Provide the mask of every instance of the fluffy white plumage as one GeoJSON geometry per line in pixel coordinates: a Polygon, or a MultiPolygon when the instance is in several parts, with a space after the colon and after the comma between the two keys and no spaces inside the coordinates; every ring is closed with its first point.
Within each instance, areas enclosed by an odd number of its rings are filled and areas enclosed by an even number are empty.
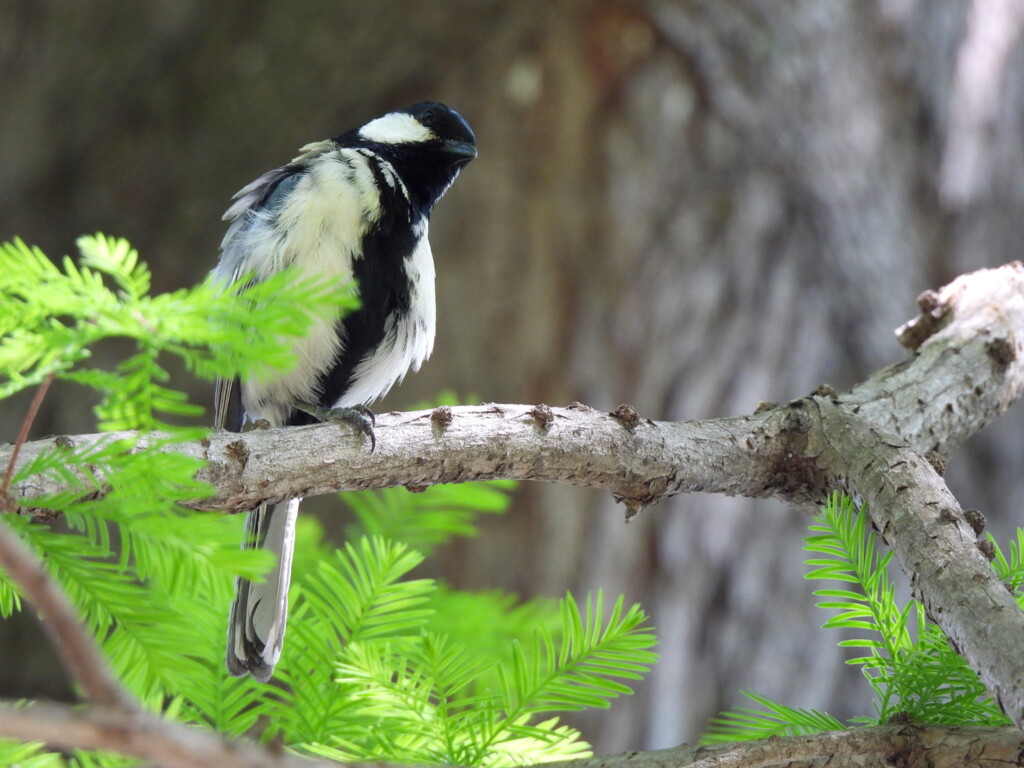
{"type": "MultiPolygon", "coordinates": [[[[462,117],[442,104],[424,103],[378,118],[336,139],[305,145],[292,163],[265,174],[241,190],[225,216],[229,224],[215,276],[227,286],[246,275],[259,282],[289,267],[297,268],[297,279],[313,278],[337,282],[338,288],[355,281],[361,300],[360,308],[347,315],[318,318],[305,336],[292,342],[297,361],[292,370],[242,381],[218,382],[215,424],[234,430],[261,418],[276,426],[311,423],[311,414],[329,414],[330,409],[366,406],[382,396],[410,370],[417,370],[432,352],[435,332],[435,270],[427,235],[430,210],[455,179],[463,165],[476,156],[475,137],[462,117]]],[[[247,515],[245,547],[263,547],[277,554],[277,564],[262,583],[239,579],[229,624],[228,671],[268,681],[281,654],[287,618],[288,593],[299,498],[282,503],[262,505],[247,515]]]]}
{"type": "MultiPolygon", "coordinates": [[[[230,228],[222,243],[223,257],[214,273],[227,284],[246,273],[262,280],[294,264],[302,277],[336,281],[339,288],[353,280],[352,261],[359,257],[364,233],[381,215],[381,199],[369,157],[365,150],[342,148],[323,153],[297,182],[277,211],[259,211],[250,221],[242,239],[236,227],[230,228]]],[[[408,316],[401,319],[394,331],[397,344],[359,365],[355,376],[358,392],[349,391],[330,407],[348,407],[368,404],[381,396],[403,377],[410,364],[417,370],[432,350],[435,325],[434,290],[434,268],[424,220],[419,244],[409,263],[423,283],[413,280],[415,299],[408,316]]],[[[242,404],[248,420],[266,419],[273,427],[284,424],[292,403],[317,403],[319,398],[317,382],[323,368],[324,357],[339,354],[345,343],[337,333],[334,317],[317,319],[306,335],[293,344],[298,363],[289,371],[262,381],[248,381],[242,392],[242,404]]],[[[407,195],[404,184],[389,162],[371,158],[389,185],[407,195]]]]}

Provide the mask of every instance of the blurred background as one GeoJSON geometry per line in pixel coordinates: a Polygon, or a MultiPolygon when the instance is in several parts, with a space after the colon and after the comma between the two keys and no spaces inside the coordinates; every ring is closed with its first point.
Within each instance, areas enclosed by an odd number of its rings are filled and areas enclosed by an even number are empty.
{"type": "MultiPolygon", "coordinates": [[[[98,231],[129,238],[152,267],[158,291],[199,281],[215,262],[229,197],[257,175],[290,159],[301,144],[338,134],[392,108],[431,98],[460,109],[477,132],[480,154],[434,212],[431,234],[438,274],[439,331],[433,359],[376,409],[399,409],[447,390],[493,402],[585,403],[606,411],[626,401],[654,419],[696,419],[751,412],[761,400],[790,400],[825,382],[843,389],[903,355],[891,331],[916,313],[915,296],[967,270],[1017,259],[1024,234],[1024,61],[1018,39],[1023,14],[1019,0],[822,2],[815,0],[563,0],[553,2],[349,0],[141,0],[137,2],[4,0],[0,8],[0,240],[19,236],[55,257],[73,251],[76,235],[98,231]]],[[[643,603],[660,633],[662,660],[634,697],[575,721],[599,751],[664,747],[695,738],[718,710],[741,703],[740,688],[844,717],[868,711],[867,687],[846,667],[802,577],[804,516],[778,504],[696,495],[665,501],[629,525],[609,496],[571,487],[523,485],[510,516],[485,521],[481,537],[446,548],[438,569],[457,586],[509,589],[526,596],[605,589],[643,603]]],[[[981,509],[1002,541],[1020,521],[1024,494],[1024,420],[1019,406],[952,457],[949,478],[964,507],[981,509]]],[[[62,676],[31,630],[4,624],[0,638],[0,696],[60,695],[62,676]]],[[[89,432],[95,424],[79,392],[53,392],[34,434],[89,432]]],[[[12,440],[24,408],[16,402],[0,417],[0,440],[12,440]]],[[[175,383],[208,404],[208,385],[181,374],[175,383]]]]}

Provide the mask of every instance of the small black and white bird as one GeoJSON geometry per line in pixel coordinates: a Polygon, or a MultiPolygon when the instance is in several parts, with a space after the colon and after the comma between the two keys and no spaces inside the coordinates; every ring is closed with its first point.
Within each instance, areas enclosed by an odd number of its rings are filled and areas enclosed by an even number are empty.
{"type": "MultiPolygon", "coordinates": [[[[323,276],[343,282],[355,281],[361,308],[346,315],[321,317],[295,345],[297,363],[291,370],[265,380],[218,381],[215,399],[215,427],[238,431],[261,418],[273,426],[302,425],[337,416],[371,429],[363,414],[368,405],[382,396],[411,369],[416,371],[432,352],[435,330],[434,264],[427,236],[431,209],[453,182],[464,165],[477,155],[474,132],[460,114],[441,103],[423,103],[384,115],[338,137],[304,146],[292,162],[265,174],[238,192],[224,217],[229,223],[214,276],[226,286],[245,276],[258,282],[292,265],[303,276],[323,276]]],[[[233,675],[249,674],[261,681],[269,680],[282,651],[299,498],[283,503],[263,505],[247,514],[243,547],[263,547],[275,553],[278,562],[262,583],[239,579],[228,630],[227,667],[233,675]]]]}

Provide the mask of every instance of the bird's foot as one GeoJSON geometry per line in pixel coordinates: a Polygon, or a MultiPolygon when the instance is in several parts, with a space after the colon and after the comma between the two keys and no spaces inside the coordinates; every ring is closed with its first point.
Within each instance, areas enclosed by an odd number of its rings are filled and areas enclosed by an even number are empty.
{"type": "Polygon", "coordinates": [[[371,453],[375,450],[376,440],[374,429],[375,423],[375,415],[370,409],[362,405],[338,408],[327,408],[303,403],[295,406],[300,410],[313,416],[323,422],[333,422],[350,426],[359,434],[369,438],[371,443],[371,453]]]}

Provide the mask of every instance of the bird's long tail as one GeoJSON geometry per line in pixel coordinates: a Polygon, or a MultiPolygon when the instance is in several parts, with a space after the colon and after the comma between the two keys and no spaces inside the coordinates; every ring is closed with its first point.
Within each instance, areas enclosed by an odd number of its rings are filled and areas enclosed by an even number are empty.
{"type": "Polygon", "coordinates": [[[276,556],[277,562],[262,582],[257,583],[239,577],[236,582],[236,595],[230,614],[226,663],[230,674],[237,676],[249,673],[259,681],[268,681],[280,657],[287,620],[288,596],[295,539],[295,528],[300,499],[294,499],[284,503],[263,505],[247,514],[243,548],[265,548],[276,556]]]}

